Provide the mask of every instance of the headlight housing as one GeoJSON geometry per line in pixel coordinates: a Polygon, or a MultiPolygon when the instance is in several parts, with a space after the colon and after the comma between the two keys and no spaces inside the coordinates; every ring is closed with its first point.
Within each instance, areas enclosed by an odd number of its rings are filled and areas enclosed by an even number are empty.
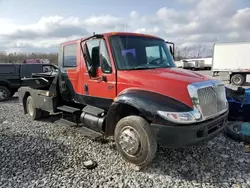
{"type": "Polygon", "coordinates": [[[157,111],[158,115],[167,120],[175,123],[182,124],[186,124],[195,123],[201,119],[201,114],[196,110],[188,112],[173,112],[161,111],[157,111]]]}

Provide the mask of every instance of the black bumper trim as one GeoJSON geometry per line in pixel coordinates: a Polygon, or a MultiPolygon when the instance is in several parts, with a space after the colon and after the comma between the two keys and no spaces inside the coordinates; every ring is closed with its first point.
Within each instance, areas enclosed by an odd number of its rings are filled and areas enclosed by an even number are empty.
{"type": "Polygon", "coordinates": [[[181,125],[171,126],[155,124],[151,124],[153,130],[156,136],[157,141],[160,146],[166,148],[183,148],[188,147],[194,145],[200,144],[204,142],[212,139],[224,130],[227,125],[228,111],[223,114],[211,120],[208,120],[204,122],[199,123],[195,125],[181,125]]]}

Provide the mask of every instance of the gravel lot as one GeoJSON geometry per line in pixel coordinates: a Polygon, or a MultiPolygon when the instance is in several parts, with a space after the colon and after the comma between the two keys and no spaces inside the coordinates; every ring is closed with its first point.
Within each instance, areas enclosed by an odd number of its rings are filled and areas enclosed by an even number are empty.
{"type": "Polygon", "coordinates": [[[177,150],[167,149],[159,149],[157,156],[153,163],[141,172],[132,171],[129,165],[122,160],[115,148],[112,139],[107,142],[95,142],[83,137],[83,136],[72,128],[63,127],[52,123],[55,118],[53,117],[39,121],[32,121],[29,117],[24,115],[22,107],[18,102],[17,97],[4,103],[0,103],[0,187],[105,187],[186,187],[246,187],[250,186],[250,154],[243,153],[243,144],[234,141],[226,137],[222,134],[203,146],[177,150]],[[83,161],[87,159],[92,159],[98,162],[98,167],[92,170],[84,169],[83,161]]]}

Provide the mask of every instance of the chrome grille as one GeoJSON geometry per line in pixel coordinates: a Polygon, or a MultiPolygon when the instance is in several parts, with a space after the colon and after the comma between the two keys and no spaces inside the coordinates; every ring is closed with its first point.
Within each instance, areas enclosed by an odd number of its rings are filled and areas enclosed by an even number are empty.
{"type": "Polygon", "coordinates": [[[217,86],[213,87],[207,87],[198,89],[197,92],[199,100],[200,107],[203,115],[205,117],[213,115],[225,109],[226,109],[226,99],[225,90],[224,86],[217,86]]]}

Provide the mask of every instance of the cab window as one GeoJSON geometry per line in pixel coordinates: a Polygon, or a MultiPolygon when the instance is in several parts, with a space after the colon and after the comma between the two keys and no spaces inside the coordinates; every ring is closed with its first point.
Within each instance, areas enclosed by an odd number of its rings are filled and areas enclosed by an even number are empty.
{"type": "Polygon", "coordinates": [[[110,59],[106,45],[105,41],[103,38],[100,42],[100,54],[101,68],[103,73],[111,73],[112,71],[110,59]]]}
{"type": "Polygon", "coordinates": [[[87,60],[87,64],[88,68],[93,64],[94,64],[98,67],[100,67],[99,50],[100,39],[93,39],[86,42],[86,50],[87,56],[90,58],[87,60]]]}
{"type": "Polygon", "coordinates": [[[77,45],[75,44],[72,44],[64,46],[63,55],[63,67],[76,67],[77,63],[77,53],[76,55],[77,49],[77,45]]]}

